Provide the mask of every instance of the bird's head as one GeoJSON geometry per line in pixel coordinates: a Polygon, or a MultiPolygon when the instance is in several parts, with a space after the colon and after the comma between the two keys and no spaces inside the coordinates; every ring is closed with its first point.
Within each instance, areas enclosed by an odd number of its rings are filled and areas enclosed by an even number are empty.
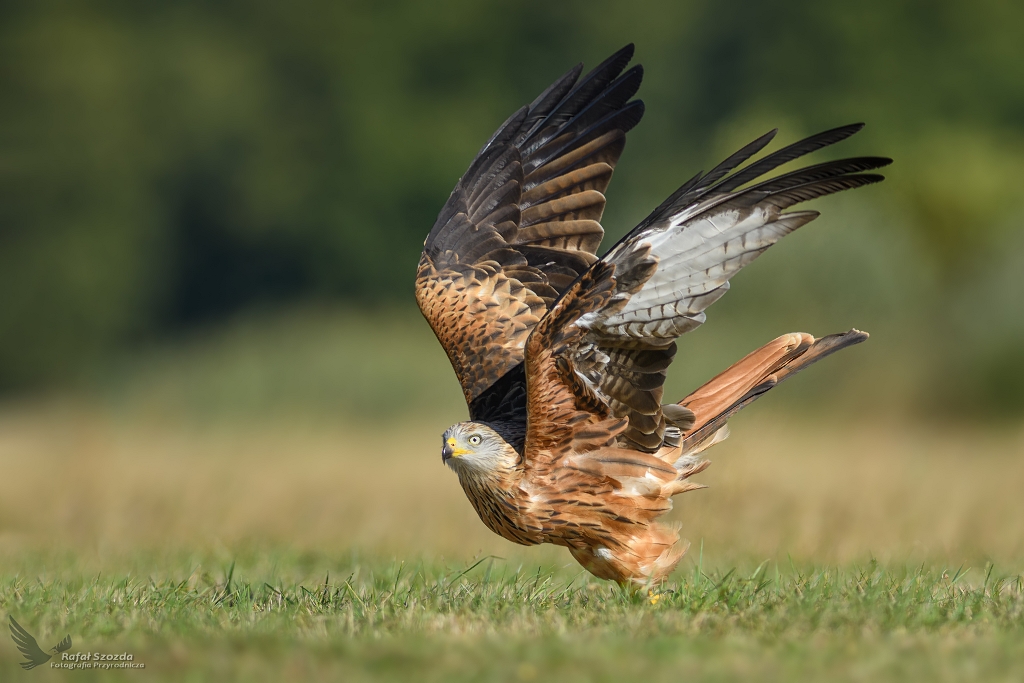
{"type": "Polygon", "coordinates": [[[485,424],[468,421],[457,423],[443,433],[442,456],[443,463],[461,475],[480,475],[491,474],[514,467],[519,455],[494,429],[485,424]]]}

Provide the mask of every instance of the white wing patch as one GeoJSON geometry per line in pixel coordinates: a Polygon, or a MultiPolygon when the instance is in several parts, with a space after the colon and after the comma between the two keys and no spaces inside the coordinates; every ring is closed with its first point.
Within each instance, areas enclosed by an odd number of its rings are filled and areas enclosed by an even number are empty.
{"type": "MultiPolygon", "coordinates": [[[[690,219],[682,220],[675,216],[663,227],[650,229],[633,244],[634,249],[649,247],[658,264],[654,273],[620,310],[588,323],[588,327],[602,336],[622,336],[636,338],[663,338],[667,342],[705,322],[704,310],[728,291],[730,278],[785,235],[814,219],[819,213],[811,211],[783,214],[772,204],[764,202],[752,207],[724,206],[693,218],[693,211],[687,210],[681,216],[691,215],[690,219]]],[[[613,262],[625,257],[627,252],[610,255],[613,262]]]]}

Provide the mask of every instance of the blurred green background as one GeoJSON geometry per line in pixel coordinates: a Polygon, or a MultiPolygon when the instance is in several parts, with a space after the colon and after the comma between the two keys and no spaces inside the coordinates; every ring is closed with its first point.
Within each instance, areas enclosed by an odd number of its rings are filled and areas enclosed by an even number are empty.
{"type": "Polygon", "coordinates": [[[440,389],[455,407],[459,396],[442,354],[402,361],[404,351],[433,343],[412,305],[412,278],[422,241],[448,193],[480,145],[504,118],[580,59],[590,66],[631,40],[647,73],[641,93],[648,114],[631,136],[610,190],[605,225],[611,237],[621,235],[684,180],[766,129],[781,127],[780,142],[859,119],[869,127],[832,154],[885,154],[897,160],[883,185],[815,203],[824,216],[736,278],[733,292],[711,310],[708,324],[684,340],[670,390],[679,394],[778,333],[801,330],[819,335],[856,326],[873,332],[872,342],[779,400],[809,404],[828,391],[833,409],[904,411],[927,417],[1019,416],[1024,410],[1024,44],[1024,5],[1000,0],[856,3],[707,1],[657,2],[278,2],[68,3],[11,0],[0,7],[0,391],[9,398],[69,386],[101,387],[118,401],[156,395],[202,410],[294,407],[333,414],[423,402],[440,389]],[[118,381],[130,375],[137,390],[118,393],[118,381]]]}
{"type": "MultiPolygon", "coordinates": [[[[378,679],[389,674],[427,680],[528,680],[540,670],[562,680],[801,680],[971,680],[1022,671],[1021,596],[1024,536],[1024,3],[1006,0],[827,3],[808,0],[397,2],[221,0],[164,2],[9,0],[0,3],[0,605],[47,645],[71,633],[76,647],[135,652],[166,680],[259,680],[378,679]],[[751,608],[720,593],[688,612],[687,597],[620,608],[559,547],[515,547],[481,525],[455,478],[440,462],[438,435],[467,412],[448,360],[413,304],[413,277],[423,240],[458,177],[499,123],[580,60],[590,68],[630,41],[644,67],[647,115],[630,136],[608,193],[607,237],[623,235],[682,182],[771,128],[781,128],[775,147],[830,127],[864,120],[863,133],[806,161],[864,154],[892,156],[885,183],[808,204],[823,215],[743,270],[703,326],[683,337],[665,390],[674,401],[754,348],[783,333],[867,329],[872,339],[813,368],[732,420],[733,437],[709,453],[714,465],[699,478],[710,490],[680,496],[668,517],[694,545],[669,585],[683,587],[688,577],[775,576],[775,596],[751,608]],[[499,606],[488,578],[501,575],[580,594],[586,609],[554,607],[517,593],[499,606]],[[328,583],[360,602],[310,608],[288,595],[327,595],[328,583]],[[426,579],[435,566],[462,602],[431,603],[426,579]],[[396,612],[403,567],[408,587],[421,576],[424,593],[396,612]],[[850,579],[845,594],[821,598],[831,566],[850,579]],[[278,585],[287,611],[250,601],[278,585]],[[490,556],[474,575],[455,574],[490,556]]],[[[14,670],[20,655],[11,642],[0,647],[0,670],[14,670]]]]}

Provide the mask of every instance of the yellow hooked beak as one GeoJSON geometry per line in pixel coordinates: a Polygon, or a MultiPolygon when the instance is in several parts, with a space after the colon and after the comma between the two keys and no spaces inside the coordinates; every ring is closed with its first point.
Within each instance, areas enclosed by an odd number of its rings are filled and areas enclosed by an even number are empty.
{"type": "Polygon", "coordinates": [[[454,437],[450,437],[444,443],[442,451],[442,461],[444,462],[453,457],[458,457],[469,453],[469,451],[458,447],[456,439],[454,437]]]}

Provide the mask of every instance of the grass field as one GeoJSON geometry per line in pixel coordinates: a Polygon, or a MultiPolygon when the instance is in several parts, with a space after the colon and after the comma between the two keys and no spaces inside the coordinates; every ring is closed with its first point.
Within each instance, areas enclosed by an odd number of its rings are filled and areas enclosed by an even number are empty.
{"type": "MultiPolygon", "coordinates": [[[[733,420],[733,437],[709,453],[714,465],[699,478],[711,488],[683,495],[671,515],[694,545],[672,580],[655,592],[627,592],[587,576],[560,548],[515,548],[482,527],[438,455],[438,435],[464,411],[444,359],[423,328],[399,321],[369,355],[349,316],[335,324],[294,321],[251,334],[243,324],[226,333],[127,360],[70,393],[7,404],[0,409],[0,602],[46,649],[70,633],[74,652],[131,652],[144,671],[18,670],[19,654],[6,636],[0,645],[0,680],[415,680],[419,681],[750,680],[1022,680],[1024,674],[1024,431],[1020,425],[945,424],[855,411],[803,413],[807,400],[782,389],[733,420]],[[396,415],[398,429],[379,415],[396,415]]],[[[838,379],[823,364],[819,386],[838,379]]]]}
{"type": "MultiPolygon", "coordinates": [[[[688,571],[658,592],[627,593],[565,570],[529,569],[490,559],[464,568],[294,555],[280,548],[268,555],[251,555],[216,575],[178,560],[169,566],[181,568],[174,580],[122,575],[40,579],[8,578],[0,589],[9,610],[31,615],[34,630],[55,642],[68,631],[86,651],[131,652],[145,671],[73,672],[92,681],[137,676],[155,680],[403,680],[433,681],[604,680],[1019,680],[1024,668],[1024,598],[1020,576],[1010,578],[985,570],[970,578],[954,571],[885,569],[873,564],[843,569],[783,570],[767,563],[748,574],[688,571]],[[314,579],[309,570],[319,563],[341,572],[314,579]]],[[[43,668],[30,673],[48,681],[72,673],[43,668]]],[[[6,651],[0,664],[13,670],[15,657],[6,651]]]]}

